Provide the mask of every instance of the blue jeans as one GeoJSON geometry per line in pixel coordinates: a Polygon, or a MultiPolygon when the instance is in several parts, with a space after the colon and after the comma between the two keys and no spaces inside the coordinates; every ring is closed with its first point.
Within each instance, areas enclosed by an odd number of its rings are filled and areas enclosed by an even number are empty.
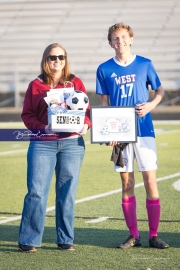
{"type": "Polygon", "coordinates": [[[57,141],[49,141],[45,142],[31,141],[29,147],[27,157],[27,182],[28,192],[25,197],[19,233],[19,244],[29,245],[37,247],[41,246],[45,220],[48,195],[53,174],[55,169],[56,179],[56,220],[57,244],[64,243],[73,244],[74,236],[74,210],[76,194],[80,170],[84,155],[85,149],[84,140],[82,136],[77,138],[69,139],[65,139],[57,141]]]}

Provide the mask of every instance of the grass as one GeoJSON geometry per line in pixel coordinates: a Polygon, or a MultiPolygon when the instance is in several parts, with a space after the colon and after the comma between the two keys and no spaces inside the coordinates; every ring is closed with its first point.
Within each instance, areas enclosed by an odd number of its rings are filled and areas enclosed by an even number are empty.
{"type": "MultiPolygon", "coordinates": [[[[178,270],[180,263],[179,251],[180,245],[180,232],[179,191],[175,190],[171,184],[180,179],[180,175],[163,181],[158,182],[158,186],[160,194],[162,211],[161,216],[161,222],[159,228],[159,236],[163,238],[171,247],[167,250],[150,249],[148,245],[148,233],[147,214],[145,208],[145,192],[143,186],[136,188],[137,206],[137,213],[139,221],[139,228],[142,241],[142,247],[125,250],[120,250],[115,248],[118,244],[126,239],[128,232],[123,217],[121,207],[121,194],[117,193],[107,196],[76,204],[75,211],[75,252],[63,252],[56,249],[56,240],[54,211],[48,212],[47,215],[42,245],[35,254],[24,254],[19,252],[17,247],[19,224],[20,220],[13,221],[0,225],[0,270],[33,269],[43,269],[47,270],[54,269],[76,270],[93,269],[102,270],[100,269],[144,270],[148,267],[154,270],[160,270],[165,269],[178,270]],[[108,219],[98,223],[89,223],[87,222],[99,217],[111,217],[108,219]]],[[[121,185],[119,174],[113,172],[113,164],[110,160],[112,148],[103,145],[87,144],[86,145],[86,153],[81,171],[77,195],[77,200],[83,198],[119,189],[121,185]]],[[[15,217],[17,213],[21,213],[23,203],[23,199],[26,192],[26,152],[16,153],[0,155],[1,170],[0,179],[0,221],[11,217],[15,217]]],[[[160,130],[164,132],[156,135],[158,158],[158,165],[157,178],[180,173],[180,143],[179,139],[180,133],[180,125],[159,125],[155,125],[156,131],[160,130]]],[[[27,148],[28,143],[24,142],[19,143],[13,142],[0,142],[1,152],[11,151],[27,148]]],[[[55,196],[54,191],[55,180],[53,176],[48,202],[48,207],[54,205],[54,200],[55,196]]],[[[142,178],[136,167],[135,171],[136,183],[142,183],[142,178]]],[[[89,134],[84,138],[88,142],[90,139],[89,134]]]]}

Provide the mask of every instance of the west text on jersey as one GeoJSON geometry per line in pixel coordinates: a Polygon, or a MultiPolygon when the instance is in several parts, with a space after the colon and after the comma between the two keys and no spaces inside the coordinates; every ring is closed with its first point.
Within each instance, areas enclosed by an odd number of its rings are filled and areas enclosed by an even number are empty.
{"type": "Polygon", "coordinates": [[[133,82],[137,81],[136,80],[136,74],[129,74],[131,75],[127,75],[116,77],[115,76],[115,80],[117,85],[122,84],[133,82]]]}

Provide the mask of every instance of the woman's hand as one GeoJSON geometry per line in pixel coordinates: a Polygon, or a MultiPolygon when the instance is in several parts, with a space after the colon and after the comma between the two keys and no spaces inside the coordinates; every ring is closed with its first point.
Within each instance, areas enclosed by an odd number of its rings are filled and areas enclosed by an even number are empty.
{"type": "Polygon", "coordinates": [[[54,134],[51,129],[51,124],[49,124],[45,126],[45,133],[48,134],[54,134]]]}
{"type": "Polygon", "coordinates": [[[86,135],[88,128],[88,124],[84,124],[83,128],[81,132],[77,133],[78,134],[82,136],[86,135]]]}

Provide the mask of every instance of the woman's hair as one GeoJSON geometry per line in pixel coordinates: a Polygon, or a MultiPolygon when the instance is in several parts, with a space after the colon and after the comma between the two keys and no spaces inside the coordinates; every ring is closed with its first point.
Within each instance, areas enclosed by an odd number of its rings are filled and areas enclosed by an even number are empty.
{"type": "Polygon", "coordinates": [[[61,48],[64,52],[64,54],[66,57],[65,61],[65,65],[62,71],[62,74],[59,83],[65,84],[64,83],[67,81],[72,81],[75,76],[74,75],[70,73],[70,69],[66,51],[61,45],[57,43],[52,43],[54,44],[50,44],[44,51],[41,62],[41,73],[39,76],[40,79],[43,80],[44,83],[50,85],[53,83],[53,73],[52,73],[48,63],[48,58],[52,49],[57,47],[61,48]]]}
{"type": "Polygon", "coordinates": [[[132,30],[130,26],[126,25],[125,24],[121,22],[121,23],[114,24],[114,25],[109,28],[108,33],[108,37],[107,37],[109,42],[111,42],[111,34],[121,29],[126,29],[128,32],[130,37],[133,37],[134,35],[132,30]]]}

